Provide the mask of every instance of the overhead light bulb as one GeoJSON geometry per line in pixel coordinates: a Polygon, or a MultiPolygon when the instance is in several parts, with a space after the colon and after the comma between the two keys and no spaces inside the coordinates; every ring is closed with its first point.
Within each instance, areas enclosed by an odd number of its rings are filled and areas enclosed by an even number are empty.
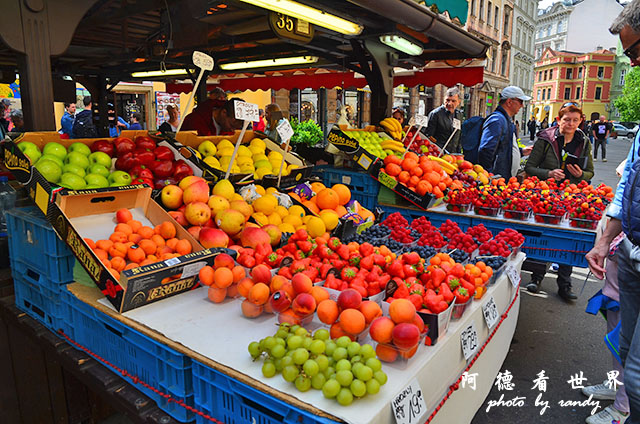
{"type": "Polygon", "coordinates": [[[346,35],[359,35],[363,30],[363,26],[356,23],[325,12],[321,10],[290,0],[239,0],[245,3],[251,4],[262,8],[310,22],[315,25],[346,35]]]}
{"type": "Polygon", "coordinates": [[[220,69],[227,71],[232,70],[249,69],[271,67],[316,63],[319,58],[315,56],[300,56],[296,57],[288,57],[269,59],[252,61],[238,62],[220,64],[220,69]]]}
{"type": "Polygon", "coordinates": [[[424,51],[423,47],[404,38],[396,35],[385,35],[379,37],[380,41],[384,44],[395,49],[410,55],[415,56],[421,55],[424,51]]]}
{"type": "Polygon", "coordinates": [[[168,69],[163,71],[161,70],[150,71],[136,72],[131,73],[131,76],[135,78],[154,77],[171,76],[182,75],[186,75],[189,73],[184,69],[168,69]]]}

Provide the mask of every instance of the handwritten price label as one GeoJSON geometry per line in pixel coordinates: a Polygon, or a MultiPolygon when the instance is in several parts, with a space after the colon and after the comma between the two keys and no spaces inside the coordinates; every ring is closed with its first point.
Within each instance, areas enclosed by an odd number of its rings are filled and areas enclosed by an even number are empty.
{"type": "Polygon", "coordinates": [[[459,119],[455,118],[454,118],[452,122],[452,128],[457,130],[461,130],[461,121],[459,119]]]}
{"type": "Polygon", "coordinates": [[[391,407],[397,424],[404,424],[421,423],[425,420],[421,417],[426,413],[427,409],[420,386],[416,379],[413,379],[407,387],[403,390],[392,400],[391,407]]]}
{"type": "Polygon", "coordinates": [[[241,101],[234,101],[235,118],[244,121],[255,122],[259,120],[259,110],[257,104],[250,103],[241,101]]]}
{"type": "Polygon", "coordinates": [[[206,54],[198,51],[194,51],[192,55],[192,60],[195,65],[200,68],[204,70],[211,71],[214,66],[214,62],[213,58],[206,54]]]}
{"type": "Polygon", "coordinates": [[[428,121],[429,121],[428,117],[424,115],[420,115],[419,114],[415,115],[415,125],[425,127],[428,125],[428,121]]]}
{"type": "Polygon", "coordinates": [[[485,321],[490,331],[496,324],[498,322],[499,316],[498,310],[493,297],[491,296],[487,302],[482,306],[483,314],[485,321]]]}
{"type": "Polygon", "coordinates": [[[288,140],[294,135],[294,131],[291,126],[289,121],[286,119],[282,119],[278,125],[277,125],[276,129],[282,141],[284,142],[288,140]]]}
{"type": "Polygon", "coordinates": [[[378,179],[380,183],[387,187],[391,189],[395,189],[395,188],[398,183],[395,179],[384,172],[380,171],[382,172],[379,172],[378,179]]]}
{"type": "Polygon", "coordinates": [[[507,265],[505,271],[509,279],[514,287],[516,288],[520,285],[521,279],[520,273],[517,270],[512,264],[508,264],[510,265],[507,265]]]}
{"type": "Polygon", "coordinates": [[[461,334],[461,344],[464,356],[467,361],[475,354],[479,347],[478,335],[476,330],[474,321],[472,321],[467,328],[464,329],[461,334]]]}

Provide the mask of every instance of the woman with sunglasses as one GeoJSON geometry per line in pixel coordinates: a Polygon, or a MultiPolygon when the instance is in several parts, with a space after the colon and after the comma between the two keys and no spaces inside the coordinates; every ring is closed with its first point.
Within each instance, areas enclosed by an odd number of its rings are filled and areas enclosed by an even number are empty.
{"type": "MultiPolygon", "coordinates": [[[[583,180],[590,181],[594,175],[594,171],[591,144],[588,138],[579,128],[582,121],[582,110],[574,104],[566,104],[559,112],[556,126],[548,128],[539,132],[531,153],[525,167],[525,171],[528,175],[535,176],[542,180],[553,178],[559,182],[567,179],[572,183],[576,184],[583,180]]],[[[557,282],[559,296],[566,301],[578,299],[571,289],[571,279],[572,267],[567,265],[559,265],[557,282]]],[[[546,270],[546,265],[533,272],[531,281],[526,288],[531,292],[537,292],[546,270]]]]}

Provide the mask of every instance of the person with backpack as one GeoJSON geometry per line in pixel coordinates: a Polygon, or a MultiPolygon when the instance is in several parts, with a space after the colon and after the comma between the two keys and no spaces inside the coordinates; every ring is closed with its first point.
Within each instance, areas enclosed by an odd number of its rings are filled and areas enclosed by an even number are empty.
{"type": "Polygon", "coordinates": [[[507,180],[516,174],[520,166],[520,161],[522,153],[517,143],[515,129],[512,119],[523,106],[524,101],[531,100],[520,88],[515,86],[508,86],[502,90],[498,107],[483,123],[478,152],[478,163],[489,172],[500,175],[507,180]]]}
{"type": "Polygon", "coordinates": [[[83,101],[84,108],[81,112],[77,113],[72,129],[73,129],[73,138],[95,138],[98,136],[96,127],[93,121],[92,104],[91,96],[84,96],[83,101]]]}
{"type": "Polygon", "coordinates": [[[461,123],[463,120],[463,112],[456,108],[461,104],[459,89],[453,86],[446,91],[444,104],[431,111],[428,116],[428,126],[422,131],[426,137],[433,137],[436,141],[437,147],[443,148],[451,136],[451,139],[446,147],[447,151],[453,153],[461,153],[460,137],[461,123]],[[454,128],[458,129],[453,136],[454,128]]]}
{"type": "Polygon", "coordinates": [[[529,130],[530,141],[534,140],[537,128],[537,124],[534,116],[531,116],[531,117],[530,121],[528,121],[527,126],[528,132],[529,130]]]}

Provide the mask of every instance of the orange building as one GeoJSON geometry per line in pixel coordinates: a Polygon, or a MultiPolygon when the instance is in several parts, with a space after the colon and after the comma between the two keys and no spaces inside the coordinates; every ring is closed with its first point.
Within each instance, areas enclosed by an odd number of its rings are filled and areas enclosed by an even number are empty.
{"type": "Polygon", "coordinates": [[[610,94],[615,63],[615,54],[607,50],[601,50],[589,53],[580,53],[557,51],[547,48],[543,53],[541,58],[536,62],[534,83],[532,96],[533,112],[536,119],[541,122],[546,116],[550,121],[556,117],[559,109],[567,102],[575,102],[581,107],[587,118],[591,120],[591,115],[599,114],[607,115],[611,101],[610,94]]]}

